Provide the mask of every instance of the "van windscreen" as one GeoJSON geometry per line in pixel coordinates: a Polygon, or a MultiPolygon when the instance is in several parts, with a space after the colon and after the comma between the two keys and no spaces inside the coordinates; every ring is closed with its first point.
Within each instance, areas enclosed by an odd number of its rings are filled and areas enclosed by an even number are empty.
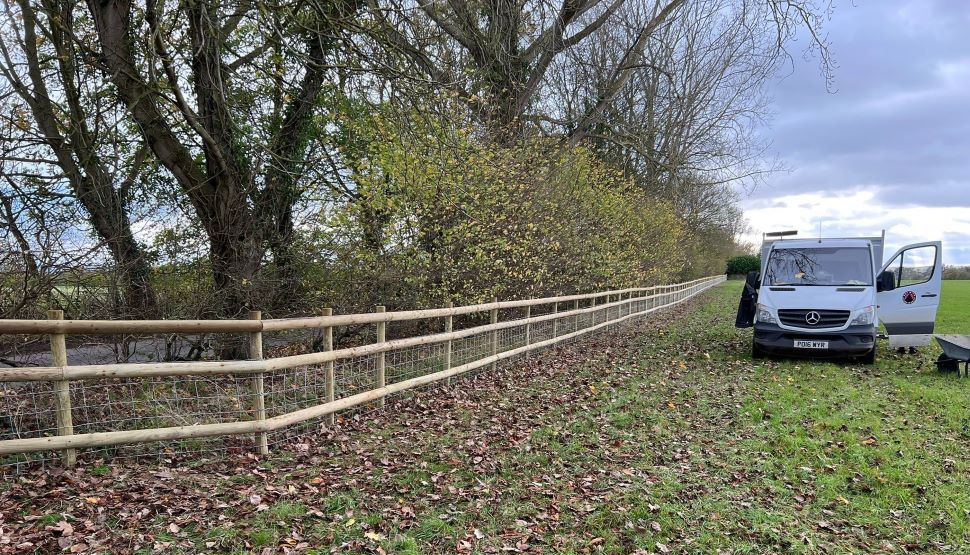
{"type": "Polygon", "coordinates": [[[826,248],[787,248],[771,250],[763,284],[768,285],[854,286],[872,285],[873,277],[873,268],[869,249],[864,247],[830,247],[826,248]]]}

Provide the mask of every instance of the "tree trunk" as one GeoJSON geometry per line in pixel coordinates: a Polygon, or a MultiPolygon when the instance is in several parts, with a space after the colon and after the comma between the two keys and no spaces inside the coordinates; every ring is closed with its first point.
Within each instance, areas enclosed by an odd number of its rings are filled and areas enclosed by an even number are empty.
{"type": "MultiPolygon", "coordinates": [[[[253,137],[242,130],[253,123],[239,111],[247,108],[248,83],[234,81],[233,64],[226,62],[238,46],[230,36],[241,19],[231,16],[220,19],[222,3],[212,0],[178,2],[179,18],[162,18],[163,2],[145,0],[144,20],[154,53],[139,51],[138,7],[130,0],[86,0],[94,21],[106,73],[157,161],[170,173],[189,200],[210,242],[210,259],[215,290],[215,314],[227,318],[239,317],[248,309],[260,309],[296,291],[293,206],[300,198],[308,140],[315,126],[314,113],[325,85],[325,73],[334,63],[329,58],[346,18],[351,17],[363,4],[363,0],[338,0],[298,9],[289,27],[270,34],[269,43],[254,45],[255,56],[286,56],[300,64],[303,73],[297,84],[279,95],[264,132],[268,142],[261,145],[247,144],[253,137]],[[254,297],[255,282],[268,247],[273,253],[282,282],[277,284],[279,295],[254,297]],[[290,37],[306,41],[307,53],[298,53],[290,37]],[[183,94],[179,84],[186,81],[192,84],[194,95],[183,94]],[[172,41],[181,49],[174,57],[166,44],[172,41]],[[202,156],[186,145],[199,144],[202,156]],[[252,152],[269,153],[266,161],[252,152]],[[254,173],[265,167],[264,180],[254,173]]],[[[244,6],[239,13],[263,14],[261,7],[244,6]]]]}
{"type": "MultiPolygon", "coordinates": [[[[77,73],[73,62],[77,57],[72,39],[65,31],[72,27],[73,4],[53,1],[43,4],[49,20],[55,22],[45,34],[51,37],[57,56],[56,68],[65,104],[67,121],[61,122],[53,105],[42,68],[42,59],[37,49],[39,42],[37,32],[39,23],[34,9],[27,0],[19,0],[23,18],[24,50],[30,87],[18,81],[11,83],[28,105],[48,147],[52,150],[76,197],[87,213],[89,221],[100,239],[108,248],[118,267],[118,276],[125,293],[123,305],[125,315],[151,318],[157,316],[157,300],[150,281],[150,269],[143,250],[134,239],[122,192],[114,185],[112,177],[100,158],[97,150],[98,136],[89,128],[76,83],[77,73]]],[[[141,161],[137,156],[133,168],[122,187],[128,187],[135,178],[141,161]]]]}
{"type": "Polygon", "coordinates": [[[144,80],[134,58],[131,33],[132,6],[129,0],[88,0],[88,6],[93,16],[105,64],[110,70],[109,76],[154,155],[171,173],[190,200],[210,242],[210,257],[216,294],[214,310],[219,317],[238,317],[251,306],[250,291],[263,254],[262,242],[257,231],[259,222],[249,207],[248,196],[252,180],[231,138],[232,126],[230,111],[226,105],[219,56],[211,10],[207,5],[190,5],[187,9],[194,49],[193,66],[199,109],[198,118],[193,113],[184,116],[202,138],[205,162],[203,169],[168,123],[160,107],[162,100],[160,92],[144,80]]]}
{"type": "Polygon", "coordinates": [[[267,188],[261,196],[267,206],[264,210],[269,226],[267,234],[276,269],[277,289],[275,304],[286,306],[299,296],[301,287],[298,265],[299,254],[293,251],[294,232],[293,207],[302,195],[297,178],[304,174],[305,153],[316,124],[313,117],[324,88],[329,55],[338,47],[342,29],[346,28],[347,22],[363,8],[366,0],[332,0],[314,6],[315,18],[308,24],[304,39],[306,47],[305,73],[290,103],[286,106],[280,127],[270,146],[273,159],[266,176],[267,188]]]}
{"type": "Polygon", "coordinates": [[[256,275],[260,268],[262,248],[253,238],[236,236],[214,235],[211,240],[210,254],[215,290],[215,303],[217,315],[224,318],[240,318],[248,310],[261,305],[253,295],[256,275]]]}

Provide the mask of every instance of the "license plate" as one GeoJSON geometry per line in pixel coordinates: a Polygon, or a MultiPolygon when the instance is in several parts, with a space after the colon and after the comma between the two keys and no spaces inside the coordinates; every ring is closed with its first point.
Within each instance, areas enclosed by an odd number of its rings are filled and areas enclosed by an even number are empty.
{"type": "Polygon", "coordinates": [[[817,349],[828,349],[829,341],[799,340],[794,340],[794,348],[817,349]]]}

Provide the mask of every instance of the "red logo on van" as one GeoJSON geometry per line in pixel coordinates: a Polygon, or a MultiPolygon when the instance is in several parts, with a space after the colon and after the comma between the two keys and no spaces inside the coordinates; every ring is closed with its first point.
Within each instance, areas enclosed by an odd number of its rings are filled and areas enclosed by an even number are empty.
{"type": "Polygon", "coordinates": [[[915,292],[911,291],[906,291],[903,295],[902,300],[903,298],[904,303],[908,304],[912,304],[916,300],[917,296],[915,292]]]}

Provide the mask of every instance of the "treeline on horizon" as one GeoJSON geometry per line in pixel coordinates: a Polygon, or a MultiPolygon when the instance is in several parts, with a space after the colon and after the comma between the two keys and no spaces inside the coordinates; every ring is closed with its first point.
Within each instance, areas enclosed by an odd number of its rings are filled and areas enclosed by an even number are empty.
{"type": "Polygon", "coordinates": [[[947,280],[970,280],[970,265],[948,265],[944,267],[942,279],[947,280]]]}
{"type": "MultiPolygon", "coordinates": [[[[0,36],[0,317],[43,317],[45,308],[65,308],[70,318],[241,317],[251,308],[273,316],[307,314],[327,305],[345,313],[383,304],[392,309],[582,292],[668,282],[722,272],[744,226],[734,191],[775,170],[757,133],[767,114],[763,86],[787,57],[785,46],[802,31],[815,38],[827,10],[810,0],[581,0],[543,1],[347,0],[121,1],[4,0],[0,36]]],[[[826,62],[823,40],[809,43],[826,62]]]]}

